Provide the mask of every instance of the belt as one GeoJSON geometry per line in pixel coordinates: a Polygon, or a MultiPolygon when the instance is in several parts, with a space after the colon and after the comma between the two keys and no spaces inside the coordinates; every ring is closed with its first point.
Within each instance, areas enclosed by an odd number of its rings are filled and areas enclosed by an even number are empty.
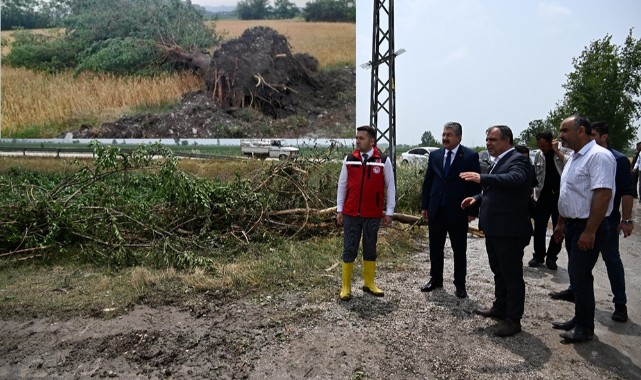
{"type": "Polygon", "coordinates": [[[588,219],[586,218],[565,218],[565,222],[568,223],[584,223],[588,221],[588,219]]]}

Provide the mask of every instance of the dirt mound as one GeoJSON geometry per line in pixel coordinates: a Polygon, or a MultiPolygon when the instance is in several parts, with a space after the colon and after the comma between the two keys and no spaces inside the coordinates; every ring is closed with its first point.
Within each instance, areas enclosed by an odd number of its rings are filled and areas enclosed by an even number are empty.
{"type": "Polygon", "coordinates": [[[318,72],[318,60],[308,54],[292,54],[286,38],[269,27],[254,27],[246,30],[239,38],[226,42],[213,54],[205,79],[205,91],[186,94],[180,103],[170,112],[159,114],[144,114],[123,117],[96,127],[86,125],[79,131],[73,132],[75,138],[235,138],[273,136],[294,138],[313,137],[334,137],[351,136],[355,123],[355,72],[353,67],[338,68],[330,71],[318,72]]]}
{"type": "Polygon", "coordinates": [[[214,100],[223,107],[256,107],[264,113],[277,118],[295,114],[294,100],[298,93],[316,90],[323,86],[311,74],[319,68],[316,58],[306,55],[293,55],[285,37],[269,27],[255,27],[248,29],[238,38],[225,43],[214,53],[207,81],[207,90],[213,93],[214,100]]]}

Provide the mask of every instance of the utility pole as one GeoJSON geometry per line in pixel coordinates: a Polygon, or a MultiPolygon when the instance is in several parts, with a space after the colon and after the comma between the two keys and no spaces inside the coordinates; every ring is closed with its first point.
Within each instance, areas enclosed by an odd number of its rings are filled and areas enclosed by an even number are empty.
{"type": "Polygon", "coordinates": [[[379,141],[383,141],[389,144],[388,156],[391,160],[396,179],[396,113],[395,80],[395,56],[402,54],[405,50],[394,51],[394,0],[374,0],[372,52],[372,60],[360,67],[371,68],[370,117],[370,125],[377,130],[377,146],[379,141]],[[379,121],[379,114],[382,115],[379,121]]]}

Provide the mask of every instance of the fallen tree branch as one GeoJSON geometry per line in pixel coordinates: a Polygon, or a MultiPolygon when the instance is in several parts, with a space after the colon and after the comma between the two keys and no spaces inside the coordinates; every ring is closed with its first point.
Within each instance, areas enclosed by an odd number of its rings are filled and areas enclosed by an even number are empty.
{"type": "MultiPolygon", "coordinates": [[[[336,207],[330,207],[332,208],[320,209],[310,209],[300,208],[270,212],[268,216],[301,215],[299,214],[311,215],[324,215],[334,213],[336,212],[336,207]]],[[[424,218],[406,214],[399,213],[395,213],[393,217],[394,221],[404,224],[410,224],[420,226],[427,226],[427,222],[424,218]]],[[[468,226],[468,232],[478,237],[485,237],[484,232],[475,227],[468,226]]]]}

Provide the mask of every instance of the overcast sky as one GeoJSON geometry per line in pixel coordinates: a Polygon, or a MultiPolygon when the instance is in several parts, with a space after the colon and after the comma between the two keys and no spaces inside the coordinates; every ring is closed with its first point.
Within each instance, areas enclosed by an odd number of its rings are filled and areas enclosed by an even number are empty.
{"type": "MultiPolygon", "coordinates": [[[[529,121],[545,117],[564,94],[565,74],[572,72],[572,62],[590,42],[611,33],[614,44],[622,44],[630,28],[634,27],[633,35],[637,40],[641,35],[641,0],[568,0],[564,1],[462,0],[396,0],[395,5],[395,49],[405,48],[408,52],[396,58],[397,124],[397,143],[417,144],[423,132],[429,130],[439,140],[444,122],[459,121],[463,127],[463,144],[470,146],[484,145],[485,131],[490,125],[507,124],[517,135],[528,126],[529,121]]],[[[360,64],[371,60],[373,0],[357,0],[357,124],[367,124],[369,120],[370,71],[359,68],[360,64]]]]}

